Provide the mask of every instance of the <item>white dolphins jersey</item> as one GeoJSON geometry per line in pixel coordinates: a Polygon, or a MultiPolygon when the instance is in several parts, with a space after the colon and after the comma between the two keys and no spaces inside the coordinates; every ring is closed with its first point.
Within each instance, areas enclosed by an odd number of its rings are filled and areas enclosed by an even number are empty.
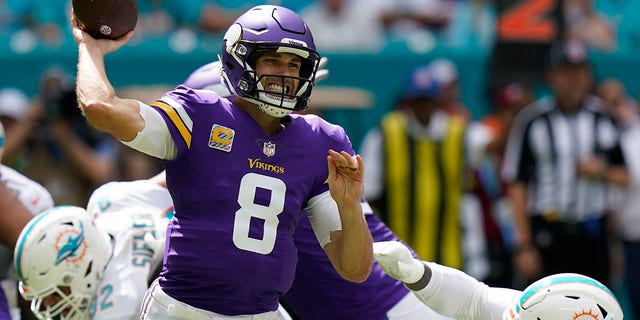
{"type": "Polygon", "coordinates": [[[40,213],[53,207],[54,203],[52,196],[43,186],[20,173],[11,168],[4,165],[0,165],[0,180],[11,190],[15,192],[22,204],[34,215],[40,213]]]}
{"type": "Polygon", "coordinates": [[[104,185],[95,190],[88,203],[87,210],[94,218],[98,227],[108,232],[114,240],[114,252],[105,271],[105,275],[91,306],[91,319],[97,320],[112,319],[138,319],[140,307],[149,282],[149,278],[157,267],[158,261],[153,261],[153,251],[144,240],[144,235],[149,232],[158,233],[164,235],[169,216],[173,213],[173,205],[169,192],[165,188],[147,180],[140,180],[127,182],[111,182],[104,185]]]}

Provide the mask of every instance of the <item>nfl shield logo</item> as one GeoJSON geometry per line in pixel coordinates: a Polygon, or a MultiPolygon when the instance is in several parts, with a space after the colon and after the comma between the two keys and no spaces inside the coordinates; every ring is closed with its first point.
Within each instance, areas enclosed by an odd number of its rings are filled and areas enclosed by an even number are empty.
{"type": "Polygon", "coordinates": [[[274,155],[275,155],[276,146],[277,145],[273,143],[266,141],[268,142],[264,142],[263,147],[263,152],[266,156],[270,157],[274,155]]]}

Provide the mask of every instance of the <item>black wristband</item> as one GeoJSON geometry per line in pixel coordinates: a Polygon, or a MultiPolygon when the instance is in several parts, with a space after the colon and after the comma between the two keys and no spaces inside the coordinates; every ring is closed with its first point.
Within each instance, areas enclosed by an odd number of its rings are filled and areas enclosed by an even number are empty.
{"type": "Polygon", "coordinates": [[[431,270],[426,264],[427,263],[422,262],[422,263],[424,267],[424,273],[421,279],[414,283],[410,284],[405,283],[405,286],[409,289],[413,291],[417,291],[422,289],[425,288],[430,281],[432,275],[432,271],[431,270]]]}

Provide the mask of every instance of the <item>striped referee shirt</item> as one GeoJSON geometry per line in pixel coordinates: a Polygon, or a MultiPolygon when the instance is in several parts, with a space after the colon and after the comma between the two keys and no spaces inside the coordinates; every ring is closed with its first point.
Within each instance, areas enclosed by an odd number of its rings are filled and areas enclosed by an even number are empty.
{"type": "Polygon", "coordinates": [[[526,107],[516,116],[509,135],[501,174],[506,183],[521,182],[527,184],[527,207],[530,214],[537,215],[549,212],[557,212],[562,221],[581,221],[602,216],[609,207],[608,198],[608,183],[604,181],[579,177],[577,171],[578,159],[596,156],[610,165],[624,165],[624,159],[620,146],[619,133],[613,119],[605,112],[602,100],[593,96],[588,96],[582,108],[574,113],[566,113],[557,108],[553,97],[547,97],[536,101],[526,107]]]}

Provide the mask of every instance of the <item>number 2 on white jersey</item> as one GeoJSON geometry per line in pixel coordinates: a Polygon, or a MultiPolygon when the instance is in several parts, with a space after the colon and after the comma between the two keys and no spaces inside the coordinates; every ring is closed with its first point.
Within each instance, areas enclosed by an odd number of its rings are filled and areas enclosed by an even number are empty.
{"type": "Polygon", "coordinates": [[[249,173],[244,176],[241,181],[239,190],[238,201],[240,208],[236,213],[234,223],[233,238],[233,242],[239,249],[259,253],[265,255],[271,253],[275,245],[277,229],[279,222],[278,215],[283,212],[285,199],[286,187],[285,183],[279,179],[254,173],[249,173]],[[262,239],[253,238],[249,236],[251,221],[254,217],[264,221],[262,239]],[[254,203],[255,196],[258,188],[264,189],[270,191],[271,197],[268,206],[254,203]]]}

